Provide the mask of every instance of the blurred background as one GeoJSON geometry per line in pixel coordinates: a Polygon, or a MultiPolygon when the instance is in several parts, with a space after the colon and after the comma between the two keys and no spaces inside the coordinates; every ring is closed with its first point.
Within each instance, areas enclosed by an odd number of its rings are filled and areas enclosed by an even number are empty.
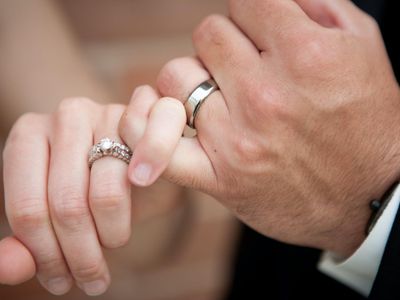
{"type": "MultiPolygon", "coordinates": [[[[46,112],[54,110],[61,99],[70,96],[87,96],[101,102],[127,102],[135,86],[146,83],[154,84],[158,71],[169,60],[175,57],[193,54],[191,43],[191,32],[201,19],[212,13],[226,13],[226,4],[224,0],[6,0],[0,0],[0,147],[3,147],[8,131],[19,115],[27,111],[46,112]]],[[[214,200],[202,194],[176,188],[165,182],[160,182],[152,188],[155,193],[139,189],[135,190],[133,236],[128,246],[118,250],[105,251],[110,266],[113,280],[110,290],[98,299],[165,300],[209,300],[222,298],[230,281],[230,267],[235,247],[238,225],[231,215],[214,200]]],[[[77,300],[89,298],[76,288],[65,296],[59,297],[51,296],[34,280],[17,287],[0,286],[0,299],[5,300],[31,299],[72,299],[77,300]]],[[[10,233],[5,217],[3,199],[1,199],[0,214],[0,238],[10,233]]]]}

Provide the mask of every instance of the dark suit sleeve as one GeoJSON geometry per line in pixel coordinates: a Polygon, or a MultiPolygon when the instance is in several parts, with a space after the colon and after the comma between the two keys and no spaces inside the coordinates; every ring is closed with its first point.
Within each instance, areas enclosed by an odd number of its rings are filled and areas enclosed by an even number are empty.
{"type": "MultiPolygon", "coordinates": [[[[375,300],[400,299],[400,209],[399,209],[389,237],[379,270],[372,289],[369,299],[375,300]]],[[[377,18],[380,24],[390,59],[398,81],[400,81],[400,47],[398,43],[398,29],[400,25],[399,10],[399,1],[393,0],[380,1],[384,3],[383,10],[380,18],[377,18]]],[[[358,0],[358,2],[365,4],[370,1],[364,1],[358,0]]],[[[377,0],[370,2],[378,2],[377,0]]]]}
{"type": "Polygon", "coordinates": [[[400,300],[400,209],[399,209],[396,216],[384,253],[371,293],[368,299],[375,300],[400,300]]]}

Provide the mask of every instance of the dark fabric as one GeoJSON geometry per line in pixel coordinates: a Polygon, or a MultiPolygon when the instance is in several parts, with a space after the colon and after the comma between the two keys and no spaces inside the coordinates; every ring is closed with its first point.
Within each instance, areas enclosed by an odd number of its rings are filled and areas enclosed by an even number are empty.
{"type": "MultiPolygon", "coordinates": [[[[230,300],[243,299],[268,299],[279,300],[302,299],[337,299],[356,300],[365,298],[352,290],[318,271],[316,266],[320,256],[320,251],[313,249],[293,246],[278,242],[263,236],[243,225],[241,237],[234,266],[234,271],[231,286],[226,299],[230,300]]],[[[400,212],[399,212],[391,233],[372,292],[369,299],[375,300],[400,299],[400,212]]],[[[400,26],[399,19],[398,0],[355,0],[354,2],[377,20],[381,28],[382,32],[394,70],[399,82],[400,74],[400,50],[398,44],[400,26]]]]}
{"type": "Polygon", "coordinates": [[[364,298],[345,286],[340,284],[329,277],[324,275],[317,270],[316,265],[320,255],[320,251],[314,249],[292,246],[269,239],[259,234],[247,227],[243,227],[242,238],[237,255],[237,258],[232,286],[226,299],[235,300],[271,299],[275,300],[304,299],[312,300],[315,299],[333,300],[342,299],[352,299],[356,300],[364,298]]]}
{"type": "Polygon", "coordinates": [[[385,251],[377,277],[376,277],[374,285],[370,295],[369,299],[374,300],[396,300],[400,299],[400,209],[397,214],[396,219],[392,228],[391,232],[390,237],[386,246],[385,251]]]}
{"type": "MultiPolygon", "coordinates": [[[[400,34],[400,14],[399,16],[400,0],[386,0],[384,10],[382,19],[381,23],[381,27],[387,50],[398,82],[400,82],[400,40],[399,42],[400,34]]],[[[369,1],[363,0],[367,3],[369,1]]]]}
{"type": "MultiPolygon", "coordinates": [[[[380,24],[383,19],[384,11],[386,10],[386,6],[388,1],[382,0],[352,0],[355,4],[366,12],[373,17],[374,17],[380,24]]],[[[398,0],[393,0],[396,1],[398,0]]]]}

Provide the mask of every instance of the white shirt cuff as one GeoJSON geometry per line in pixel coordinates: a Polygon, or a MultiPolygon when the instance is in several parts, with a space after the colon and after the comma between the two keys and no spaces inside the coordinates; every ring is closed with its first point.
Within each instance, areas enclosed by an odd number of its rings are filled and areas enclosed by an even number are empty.
{"type": "Polygon", "coordinates": [[[394,221],[399,207],[400,197],[400,184],[396,189],[385,210],[366,239],[354,254],[349,258],[342,262],[334,253],[328,252],[324,252],[319,262],[318,269],[323,273],[348,286],[366,297],[370,294],[375,278],[378,272],[379,267],[391,230],[394,221]]]}

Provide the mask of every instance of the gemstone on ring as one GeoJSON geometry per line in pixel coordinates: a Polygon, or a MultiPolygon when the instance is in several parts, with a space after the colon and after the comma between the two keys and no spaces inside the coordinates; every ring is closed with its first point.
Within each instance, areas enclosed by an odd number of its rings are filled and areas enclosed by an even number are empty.
{"type": "Polygon", "coordinates": [[[128,146],[119,143],[112,140],[108,138],[102,138],[97,144],[93,145],[89,153],[88,162],[90,169],[94,162],[99,159],[108,156],[117,158],[123,161],[129,165],[133,153],[128,146]]]}
{"type": "Polygon", "coordinates": [[[100,140],[99,145],[100,148],[103,153],[109,153],[111,150],[113,146],[113,142],[108,138],[103,138],[105,139],[100,140]]]}

